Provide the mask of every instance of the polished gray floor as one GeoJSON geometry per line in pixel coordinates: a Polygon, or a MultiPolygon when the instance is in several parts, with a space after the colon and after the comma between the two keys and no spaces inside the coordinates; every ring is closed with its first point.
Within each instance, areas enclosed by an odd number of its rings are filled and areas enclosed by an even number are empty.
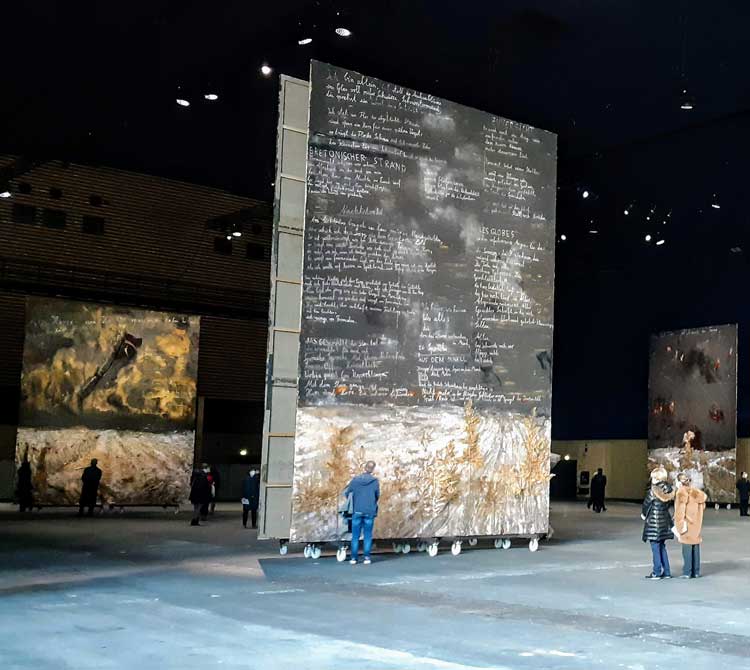
{"type": "MultiPolygon", "coordinates": [[[[21,521],[16,514],[0,513],[0,663],[3,669],[120,668],[154,669],[235,668],[271,670],[291,668],[421,670],[462,670],[480,668],[626,668],[634,670],[719,668],[744,665],[750,657],[750,524],[734,511],[706,512],[703,579],[650,582],[642,579],[649,570],[649,550],[640,541],[639,507],[613,503],[607,512],[597,516],[580,505],[553,505],[552,522],[557,533],[534,554],[520,542],[507,552],[480,546],[453,557],[447,549],[438,556],[380,554],[370,566],[340,564],[332,557],[306,561],[294,547],[287,557],[279,557],[276,544],[256,541],[255,532],[241,529],[237,512],[222,511],[204,527],[190,528],[184,515],[135,513],[82,520],[49,511],[21,521]]],[[[680,573],[681,559],[677,543],[670,543],[673,573],[680,573]]]]}

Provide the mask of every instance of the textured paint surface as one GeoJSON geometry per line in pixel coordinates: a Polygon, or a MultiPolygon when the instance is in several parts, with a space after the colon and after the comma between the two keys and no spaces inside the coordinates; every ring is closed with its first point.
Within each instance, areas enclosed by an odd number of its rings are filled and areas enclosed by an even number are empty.
{"type": "Polygon", "coordinates": [[[711,501],[730,502],[735,500],[737,389],[737,325],[723,325],[662,333],[651,338],[649,374],[649,467],[663,465],[674,479],[679,471],[689,472],[695,485],[705,490],[711,501]]]}
{"type": "Polygon", "coordinates": [[[81,471],[96,457],[104,473],[100,490],[101,501],[114,504],[164,504],[185,500],[193,455],[199,319],[181,315],[65,301],[29,300],[27,306],[27,325],[22,374],[22,394],[16,456],[18,463],[27,457],[32,467],[35,500],[42,504],[72,504],[78,500],[81,471]]]}
{"type": "Polygon", "coordinates": [[[551,394],[556,138],[549,133],[342,69],[314,62],[312,67],[299,384],[291,537],[300,541],[330,540],[342,536],[346,525],[338,514],[342,490],[368,459],[376,461],[382,492],[375,534],[379,537],[410,537],[543,534],[547,531],[551,394]]]}

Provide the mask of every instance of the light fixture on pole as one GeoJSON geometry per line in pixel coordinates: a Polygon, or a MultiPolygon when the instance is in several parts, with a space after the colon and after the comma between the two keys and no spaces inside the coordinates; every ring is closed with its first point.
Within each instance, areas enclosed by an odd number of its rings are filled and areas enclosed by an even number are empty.
{"type": "Polygon", "coordinates": [[[272,69],[267,63],[265,63],[261,66],[260,70],[262,75],[267,77],[270,76],[273,70],[272,69]]]}
{"type": "Polygon", "coordinates": [[[10,191],[5,190],[1,192],[0,193],[0,198],[6,199],[11,197],[11,195],[12,195],[10,191]]]}
{"type": "Polygon", "coordinates": [[[335,32],[338,36],[346,38],[350,37],[352,34],[351,30],[347,28],[343,27],[336,27],[335,32]]]}
{"type": "Polygon", "coordinates": [[[188,107],[190,106],[190,102],[188,100],[180,98],[177,98],[176,101],[177,104],[182,107],[188,107]]]}
{"type": "Polygon", "coordinates": [[[298,40],[298,45],[302,46],[309,45],[314,40],[310,37],[305,37],[298,40]]]}
{"type": "Polygon", "coordinates": [[[214,93],[208,93],[204,95],[204,99],[208,101],[214,101],[218,100],[218,94],[214,93]]]}

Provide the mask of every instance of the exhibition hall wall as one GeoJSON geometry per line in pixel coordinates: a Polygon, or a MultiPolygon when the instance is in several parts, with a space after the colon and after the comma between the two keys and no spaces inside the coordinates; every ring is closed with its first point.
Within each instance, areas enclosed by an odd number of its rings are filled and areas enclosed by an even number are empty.
{"type": "Polygon", "coordinates": [[[103,472],[100,494],[102,503],[120,505],[145,504],[175,504],[187,500],[194,451],[199,328],[199,317],[80,302],[28,298],[19,417],[16,446],[16,467],[26,458],[32,466],[35,502],[44,505],[77,504],[82,470],[96,457],[103,472]]]}
{"type": "Polygon", "coordinates": [[[343,69],[312,62],[299,390],[296,429],[291,540],[332,540],[343,530],[338,512],[341,491],[367,460],[375,460],[383,489],[376,530],[380,537],[543,534],[548,526],[549,469],[556,180],[556,136],[540,130],[343,69]]]}

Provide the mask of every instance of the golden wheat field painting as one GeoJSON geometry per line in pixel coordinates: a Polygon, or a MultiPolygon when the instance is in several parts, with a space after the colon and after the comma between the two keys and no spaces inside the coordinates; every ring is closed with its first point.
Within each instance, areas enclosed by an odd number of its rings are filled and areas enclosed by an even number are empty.
{"type": "Polygon", "coordinates": [[[291,541],[332,541],[345,532],[338,514],[342,491],[352,477],[360,472],[366,460],[374,460],[381,485],[381,498],[374,536],[382,538],[421,538],[476,535],[504,536],[546,534],[548,527],[550,420],[475,409],[470,401],[463,406],[393,407],[386,414],[380,406],[298,407],[291,541]]]}

